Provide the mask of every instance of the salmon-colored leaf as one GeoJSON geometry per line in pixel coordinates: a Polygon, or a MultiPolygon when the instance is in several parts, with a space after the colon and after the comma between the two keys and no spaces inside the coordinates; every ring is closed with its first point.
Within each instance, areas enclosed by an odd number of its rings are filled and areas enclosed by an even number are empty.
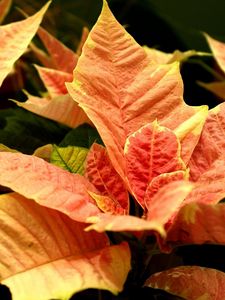
{"type": "Polygon", "coordinates": [[[47,207],[53,208],[63,212],[73,219],[81,222],[86,221],[87,217],[98,214],[100,211],[88,193],[90,191],[97,193],[96,189],[83,177],[78,174],[72,174],[41,159],[35,156],[31,156],[18,153],[0,152],[0,185],[8,187],[26,197],[34,200],[38,203],[47,207]]]}
{"type": "Polygon", "coordinates": [[[24,53],[33,37],[35,34],[50,3],[49,1],[41,10],[34,15],[24,20],[5,25],[0,26],[0,47],[1,51],[0,56],[0,86],[5,78],[11,71],[16,60],[24,53]],[[10,48],[10,53],[8,52],[10,48]]]}
{"type": "Polygon", "coordinates": [[[69,299],[72,294],[84,289],[91,288],[106,289],[116,294],[121,291],[128,272],[130,268],[130,255],[128,246],[125,244],[109,247],[109,243],[107,237],[103,234],[98,234],[94,232],[88,233],[84,232],[84,224],[72,220],[65,215],[54,210],[43,207],[15,193],[0,196],[0,247],[1,251],[0,264],[0,274],[1,282],[9,287],[15,300],[34,299],[32,300],[49,299],[69,299]]]}
{"type": "Polygon", "coordinates": [[[201,244],[206,243],[217,244],[221,244],[225,245],[225,225],[224,221],[225,217],[225,204],[208,205],[203,203],[191,203],[182,207],[178,213],[174,221],[167,234],[167,239],[166,237],[165,243],[169,246],[189,244],[201,244]]]}
{"type": "MultiPolygon", "coordinates": [[[[87,156],[86,164],[85,173],[90,182],[95,186],[102,196],[106,196],[110,197],[116,206],[120,206],[124,211],[124,212],[128,213],[129,209],[129,199],[128,192],[125,185],[123,181],[119,175],[115,170],[110,160],[107,152],[105,148],[100,145],[95,143],[92,146],[87,156]]],[[[105,200],[108,198],[101,198],[101,201],[105,200]]]]}
{"type": "Polygon", "coordinates": [[[51,163],[64,169],[72,173],[76,173],[82,175],[84,174],[84,163],[86,159],[89,149],[82,147],[73,146],[61,147],[54,146],[51,154],[50,161],[51,163]]]}
{"type": "Polygon", "coordinates": [[[218,159],[225,158],[225,103],[222,103],[209,111],[209,114],[204,125],[201,136],[197,145],[193,153],[189,163],[191,179],[197,181],[201,174],[202,174],[211,168],[211,165],[218,159]]]}
{"type": "Polygon", "coordinates": [[[9,11],[10,8],[12,3],[12,0],[1,0],[0,5],[0,24],[2,23],[5,17],[9,11]]]}
{"type": "Polygon", "coordinates": [[[42,81],[43,81],[44,85],[48,92],[51,98],[59,96],[65,94],[67,94],[67,90],[65,84],[66,81],[71,81],[72,79],[72,74],[60,71],[53,69],[42,67],[35,65],[36,68],[42,81]]]}
{"type": "Polygon", "coordinates": [[[222,71],[225,73],[225,43],[219,41],[211,37],[207,34],[204,34],[207,41],[217,62],[222,71]]]}
{"type": "Polygon", "coordinates": [[[42,98],[35,96],[31,95],[26,92],[28,99],[26,102],[22,102],[13,100],[18,106],[22,107],[27,110],[42,116],[58,122],[66,125],[73,128],[78,126],[84,123],[90,123],[89,119],[82,109],[78,106],[68,94],[55,97],[50,99],[48,98],[42,98]]]}
{"type": "Polygon", "coordinates": [[[225,273],[214,269],[206,268],[195,266],[182,266],[178,267],[154,274],[146,281],[145,286],[164,290],[174,295],[179,296],[187,300],[210,300],[223,299],[225,296],[225,273]]]}
{"type": "Polygon", "coordinates": [[[38,35],[43,43],[48,52],[53,63],[56,69],[69,73],[72,73],[74,68],[75,68],[78,58],[77,54],[67,47],[56,38],[53,36],[47,31],[44,28],[40,27],[38,31],[38,35]]]}
{"type": "Polygon", "coordinates": [[[87,230],[93,229],[97,231],[102,232],[106,230],[111,231],[131,231],[150,230],[158,232],[162,237],[165,237],[165,231],[164,227],[166,224],[174,215],[187,195],[192,189],[192,185],[185,181],[176,181],[178,182],[173,182],[163,187],[156,193],[152,199],[147,215],[142,218],[127,215],[123,216],[106,214],[100,214],[97,216],[89,217],[86,222],[94,223],[87,228],[87,230]]]}
{"type": "Polygon", "coordinates": [[[105,0],[104,0],[101,14],[97,22],[91,31],[83,48],[82,54],[74,71],[74,79],[72,83],[67,84],[68,90],[72,97],[85,111],[98,130],[106,147],[111,160],[118,173],[123,177],[125,176],[125,169],[123,149],[127,137],[144,125],[157,119],[167,121],[166,127],[174,129],[197,112],[185,104],[182,98],[183,92],[183,86],[178,63],[166,65],[159,65],[151,62],[148,57],[144,49],[137,44],[134,40],[116,20],[109,9],[105,0]]]}
{"type": "Polygon", "coordinates": [[[89,34],[89,29],[87,27],[83,27],[81,39],[78,46],[76,51],[77,55],[79,55],[80,56],[82,52],[82,49],[86,41],[89,34]]]}
{"type": "Polygon", "coordinates": [[[185,166],[180,157],[180,144],[175,134],[170,130],[161,126],[156,122],[146,125],[131,135],[129,137],[125,145],[125,156],[127,164],[127,176],[132,193],[143,208],[145,207],[145,197],[148,186],[153,179],[161,174],[172,172],[179,170],[184,170],[185,166]]]}

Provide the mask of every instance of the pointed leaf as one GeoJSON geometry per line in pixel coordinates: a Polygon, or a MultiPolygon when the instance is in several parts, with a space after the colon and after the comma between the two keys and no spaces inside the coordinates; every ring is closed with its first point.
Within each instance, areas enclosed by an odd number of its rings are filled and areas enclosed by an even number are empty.
{"type": "Polygon", "coordinates": [[[224,221],[225,217],[225,205],[224,203],[213,205],[208,205],[201,203],[190,203],[181,208],[167,234],[167,237],[165,243],[169,246],[173,246],[189,244],[201,244],[205,243],[216,244],[220,244],[225,245],[225,225],[224,221]]]}
{"type": "Polygon", "coordinates": [[[47,31],[44,28],[40,27],[38,31],[38,35],[43,43],[49,54],[54,65],[56,69],[72,74],[73,70],[75,67],[78,59],[78,55],[59,41],[58,39],[53,36],[47,31]]]}
{"type": "Polygon", "coordinates": [[[107,230],[114,231],[131,231],[150,230],[158,232],[162,237],[165,237],[165,231],[164,227],[168,221],[173,217],[176,212],[185,198],[192,189],[192,185],[185,181],[176,181],[178,182],[173,182],[162,188],[156,193],[152,200],[151,205],[147,214],[146,219],[127,215],[122,216],[116,215],[104,214],[100,214],[97,216],[89,217],[86,222],[95,223],[91,225],[85,230],[89,230],[93,229],[97,231],[102,232],[107,230]]]}
{"type": "Polygon", "coordinates": [[[145,199],[147,187],[153,179],[161,174],[173,172],[179,170],[185,170],[185,166],[180,157],[180,144],[175,134],[170,130],[161,126],[160,127],[156,121],[151,124],[146,125],[131,135],[127,140],[124,151],[127,164],[127,176],[132,193],[143,208],[145,207],[145,199]]]}
{"type": "Polygon", "coordinates": [[[28,101],[24,102],[13,100],[18,106],[22,107],[27,110],[39,115],[50,119],[66,125],[73,128],[78,126],[84,123],[91,123],[87,116],[84,112],[73,100],[68,94],[55,97],[51,99],[46,98],[42,98],[35,96],[29,95],[31,94],[26,93],[28,97],[28,101]]]}
{"type": "Polygon", "coordinates": [[[83,177],[78,174],[72,174],[45,161],[37,157],[18,153],[0,152],[0,185],[6,186],[26,197],[34,200],[40,204],[63,212],[73,219],[81,222],[86,221],[87,217],[98,214],[99,210],[87,192],[90,191],[97,193],[96,189],[83,177]]]}
{"type": "Polygon", "coordinates": [[[197,145],[193,153],[189,163],[190,173],[192,180],[197,181],[200,175],[210,169],[211,165],[218,159],[224,158],[225,153],[224,148],[225,150],[225,103],[222,103],[209,111],[209,114],[206,120],[201,136],[197,145]]]}
{"type": "Polygon", "coordinates": [[[126,244],[110,247],[106,236],[102,234],[101,235],[94,232],[88,233],[84,233],[84,224],[72,220],[63,214],[51,209],[46,208],[15,193],[0,196],[0,247],[1,251],[0,264],[0,274],[1,282],[9,287],[15,300],[34,299],[32,300],[49,299],[69,299],[74,293],[84,289],[91,288],[107,289],[116,294],[121,290],[130,267],[130,255],[128,246],[126,244]]]}
{"type": "Polygon", "coordinates": [[[24,53],[33,37],[35,34],[50,3],[49,1],[41,10],[34,15],[24,20],[16,22],[6,25],[0,27],[0,82],[0,86],[5,78],[11,71],[16,60],[24,53]],[[10,48],[10,54],[8,53],[10,48]]]}
{"type": "Polygon", "coordinates": [[[167,120],[168,127],[174,129],[187,119],[195,114],[195,110],[184,103],[182,98],[183,92],[183,86],[178,63],[167,65],[160,65],[154,64],[150,61],[144,49],[137,44],[133,39],[116,20],[109,9],[105,0],[104,0],[101,14],[96,24],[91,31],[83,48],[82,54],[75,69],[73,82],[67,84],[68,90],[72,97],[85,111],[98,130],[108,151],[111,160],[117,172],[123,177],[125,176],[125,169],[123,149],[127,136],[131,134],[144,125],[157,119],[162,120],[167,120]]]}
{"type": "Polygon", "coordinates": [[[84,174],[84,163],[89,150],[86,148],[73,146],[61,147],[54,146],[51,154],[50,161],[53,164],[59,167],[72,173],[76,173],[82,175],[84,174]]]}
{"type": "Polygon", "coordinates": [[[12,0],[1,0],[0,3],[0,24],[2,23],[5,17],[8,13],[12,3],[12,0]]]}
{"type": "Polygon", "coordinates": [[[149,278],[145,284],[145,286],[151,287],[164,290],[174,295],[182,297],[187,300],[208,300],[223,299],[225,295],[225,273],[214,269],[204,268],[196,266],[182,266],[178,267],[154,274],[149,278]]]}
{"type": "Polygon", "coordinates": [[[207,41],[217,62],[222,71],[225,73],[225,43],[219,41],[211,37],[207,34],[204,34],[207,41]]]}
{"type": "Polygon", "coordinates": [[[81,39],[76,51],[77,55],[79,55],[80,56],[82,52],[82,49],[86,41],[89,34],[89,29],[87,27],[83,27],[81,39]]]}
{"type": "Polygon", "coordinates": [[[35,66],[39,74],[39,75],[43,82],[51,98],[59,96],[65,94],[67,94],[67,90],[65,84],[66,81],[71,81],[72,79],[72,74],[52,69],[42,67],[35,65],[37,66],[35,66]]]}
{"type": "Polygon", "coordinates": [[[49,162],[50,160],[51,154],[53,150],[53,145],[51,144],[47,144],[41,147],[39,147],[34,151],[33,155],[43,159],[49,162]]]}
{"type": "Polygon", "coordinates": [[[225,81],[220,81],[216,82],[208,83],[198,82],[198,84],[202,87],[203,87],[209,91],[213,93],[221,99],[219,100],[225,100],[225,81]]]}
{"type": "Polygon", "coordinates": [[[110,197],[116,206],[120,206],[124,211],[125,213],[129,213],[129,199],[128,192],[125,185],[123,181],[119,175],[115,170],[110,160],[107,152],[105,148],[97,143],[93,144],[87,157],[86,163],[85,174],[88,179],[96,188],[101,194],[102,196],[106,196],[110,197]]]}

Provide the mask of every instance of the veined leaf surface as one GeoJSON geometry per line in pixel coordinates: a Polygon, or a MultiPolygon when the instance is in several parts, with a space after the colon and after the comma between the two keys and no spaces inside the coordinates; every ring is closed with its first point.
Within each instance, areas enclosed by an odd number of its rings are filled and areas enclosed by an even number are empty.
{"type": "Polygon", "coordinates": [[[64,147],[60,147],[54,146],[51,154],[50,161],[53,164],[59,167],[72,173],[76,173],[82,175],[84,174],[84,165],[89,149],[82,147],[70,146],[64,147]]]}
{"type": "Polygon", "coordinates": [[[164,290],[174,295],[179,296],[187,300],[210,300],[223,299],[225,296],[225,273],[214,269],[205,268],[196,266],[182,266],[174,268],[158,273],[152,275],[147,281],[144,285],[151,287],[164,290]]]}
{"type": "Polygon", "coordinates": [[[1,282],[10,287],[14,300],[24,300],[31,299],[35,300],[46,299],[69,299],[73,293],[89,288],[96,288],[109,290],[115,294],[122,290],[123,285],[130,267],[130,254],[128,246],[125,243],[120,245],[109,247],[109,243],[107,237],[103,234],[99,234],[95,232],[84,232],[84,224],[72,220],[65,215],[54,210],[43,207],[15,193],[0,196],[0,247],[1,251],[0,264],[0,274],[1,282]]]}
{"type": "MultiPolygon", "coordinates": [[[[110,160],[107,152],[105,148],[100,145],[95,143],[92,146],[87,156],[85,172],[86,175],[89,180],[96,188],[101,194],[102,196],[106,196],[110,197],[111,201],[115,203],[115,205],[119,206],[123,209],[125,213],[129,213],[129,199],[128,192],[125,185],[123,181],[119,175],[115,170],[110,160]]],[[[101,198],[101,201],[105,202],[106,198],[101,198]]],[[[108,200],[107,203],[111,203],[108,200]]]]}
{"type": "Polygon", "coordinates": [[[40,77],[44,84],[51,98],[59,96],[65,94],[67,94],[67,90],[65,84],[66,81],[71,81],[72,79],[72,74],[53,69],[42,67],[35,65],[37,66],[35,66],[38,72],[40,77]]]}
{"type": "Polygon", "coordinates": [[[49,1],[41,10],[34,15],[24,20],[5,25],[0,26],[0,86],[5,78],[11,71],[16,60],[24,53],[35,34],[50,3],[49,1]],[[10,48],[10,53],[8,52],[10,48]]]}
{"type": "Polygon", "coordinates": [[[56,69],[72,74],[73,71],[76,65],[78,59],[78,55],[70,49],[67,47],[56,38],[43,28],[41,26],[38,31],[38,35],[43,43],[48,52],[52,62],[56,69]]]}
{"type": "Polygon", "coordinates": [[[128,137],[124,150],[127,168],[127,176],[131,190],[133,194],[141,206],[144,208],[145,202],[146,190],[153,179],[161,174],[168,173],[180,170],[185,170],[185,166],[180,156],[180,144],[175,134],[170,130],[161,126],[156,122],[146,125],[128,137]]]}
{"type": "Polygon", "coordinates": [[[66,214],[73,219],[84,223],[88,217],[98,214],[100,211],[97,207],[92,199],[89,195],[88,190],[97,194],[97,191],[91,183],[86,179],[78,174],[72,174],[41,159],[35,156],[31,156],[18,153],[0,152],[0,185],[8,187],[26,197],[34,200],[41,205],[58,210],[66,214]]]}
{"type": "MultiPolygon", "coordinates": [[[[101,14],[96,24],[91,31],[83,48],[82,54],[74,71],[74,78],[73,82],[67,84],[68,90],[72,97],[85,111],[98,130],[108,151],[111,160],[115,168],[122,178],[125,176],[125,169],[123,149],[127,137],[144,125],[155,120],[165,120],[168,128],[174,129],[195,114],[197,110],[186,105],[183,100],[183,86],[178,63],[166,65],[158,65],[149,60],[148,56],[143,48],[138,45],[134,40],[116,20],[109,9],[105,0],[104,0],[101,14]]],[[[194,142],[194,146],[190,142],[189,146],[192,151],[195,146],[198,136],[193,138],[194,142]]]]}
{"type": "Polygon", "coordinates": [[[73,128],[78,126],[84,123],[90,123],[89,119],[85,113],[72,99],[69,94],[63,95],[58,96],[50,99],[48,98],[43,98],[31,95],[26,92],[28,99],[26,102],[22,102],[13,100],[18,106],[22,107],[27,110],[42,116],[58,122],[66,125],[73,128]]]}

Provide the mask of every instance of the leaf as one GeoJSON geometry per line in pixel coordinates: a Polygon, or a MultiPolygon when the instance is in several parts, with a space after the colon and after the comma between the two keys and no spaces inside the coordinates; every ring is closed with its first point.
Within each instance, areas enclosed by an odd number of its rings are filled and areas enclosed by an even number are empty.
{"type": "Polygon", "coordinates": [[[149,278],[145,284],[145,286],[151,287],[164,290],[174,295],[180,296],[187,300],[209,300],[222,299],[224,298],[225,282],[225,273],[214,269],[205,268],[196,266],[180,266],[182,267],[177,267],[161,272],[154,274],[149,278]]]}
{"type": "Polygon", "coordinates": [[[44,28],[40,27],[38,31],[38,35],[47,50],[54,65],[56,69],[69,73],[72,73],[76,65],[78,59],[78,55],[59,41],[58,39],[53,36],[47,31],[44,28]]]}
{"type": "Polygon", "coordinates": [[[214,82],[208,83],[198,82],[199,85],[204,88],[213,93],[218,97],[221,99],[219,100],[225,100],[225,81],[217,81],[219,82],[214,82]]]}
{"type": "Polygon", "coordinates": [[[81,39],[76,51],[77,55],[81,56],[79,55],[81,55],[83,46],[85,43],[89,34],[89,30],[88,28],[84,26],[82,30],[82,34],[81,39]]]}
{"type": "Polygon", "coordinates": [[[72,173],[76,173],[82,175],[84,174],[84,163],[89,150],[87,148],[72,146],[62,147],[58,147],[55,145],[51,154],[50,161],[53,164],[59,167],[72,173]]]}
{"type": "Polygon", "coordinates": [[[0,24],[2,23],[5,18],[5,17],[8,13],[10,9],[12,2],[12,0],[1,0],[0,5],[0,24]]]}
{"type": "Polygon", "coordinates": [[[81,124],[86,123],[91,123],[87,116],[84,112],[73,100],[68,94],[55,97],[50,99],[48,98],[42,98],[35,96],[31,95],[26,92],[28,99],[26,102],[22,102],[13,100],[18,106],[41,116],[45,117],[63,124],[73,128],[81,124]]]}
{"type": "Polygon", "coordinates": [[[190,193],[185,201],[186,203],[193,202],[209,204],[215,204],[225,197],[225,176],[224,178],[225,170],[225,158],[221,159],[219,159],[214,162],[210,167],[210,168],[203,173],[201,175],[196,182],[195,187],[191,193],[190,193]]]}
{"type": "Polygon", "coordinates": [[[215,39],[214,39],[207,34],[205,33],[204,35],[212,51],[213,55],[222,71],[225,73],[225,44],[215,39]]]}
{"type": "Polygon", "coordinates": [[[137,44],[134,40],[116,20],[109,9],[105,0],[101,14],[97,22],[91,31],[83,48],[82,54],[74,71],[74,79],[72,83],[67,83],[67,87],[70,94],[77,103],[82,107],[96,127],[99,132],[107,150],[114,167],[121,177],[125,177],[125,167],[123,149],[127,137],[144,125],[157,119],[167,121],[166,127],[174,129],[197,112],[192,108],[185,104],[182,98],[183,90],[182,80],[180,76],[179,67],[178,63],[166,65],[160,65],[154,64],[150,61],[144,49],[137,44]]]}
{"type": "Polygon", "coordinates": [[[93,232],[89,233],[84,232],[84,224],[72,220],[65,215],[54,210],[43,207],[15,193],[0,196],[0,245],[1,250],[0,265],[0,275],[2,283],[7,285],[10,289],[15,300],[34,299],[32,300],[49,299],[69,299],[72,294],[84,289],[91,288],[106,289],[116,294],[121,291],[128,272],[130,268],[130,252],[128,247],[125,243],[120,245],[109,247],[109,242],[105,235],[93,232]]]}
{"type": "Polygon", "coordinates": [[[183,181],[176,181],[178,182],[173,182],[163,187],[156,193],[152,199],[151,206],[149,206],[149,210],[147,216],[143,216],[142,218],[126,215],[122,216],[121,215],[99,214],[97,216],[89,217],[86,222],[95,223],[91,225],[85,230],[91,230],[93,229],[99,232],[107,231],[136,231],[149,230],[154,231],[158,233],[165,238],[166,232],[164,227],[168,221],[174,216],[181,204],[184,200],[193,187],[189,182],[183,181]]]}
{"type": "Polygon", "coordinates": [[[51,144],[47,144],[43,146],[38,148],[34,151],[33,155],[43,159],[49,162],[50,160],[51,154],[53,150],[53,145],[51,144]]]}
{"type": "Polygon", "coordinates": [[[65,84],[66,81],[71,81],[73,76],[69,73],[64,72],[48,68],[46,68],[35,65],[35,67],[37,70],[42,81],[43,81],[44,85],[48,92],[51,98],[53,98],[62,95],[67,94],[67,90],[65,84]]]}
{"type": "Polygon", "coordinates": [[[222,103],[209,111],[209,114],[204,125],[201,136],[197,145],[193,153],[189,163],[191,179],[196,182],[200,176],[205,172],[210,169],[212,164],[218,159],[224,158],[225,152],[224,153],[225,145],[225,117],[224,119],[225,113],[225,103],[222,103]]]}
{"type": "Polygon", "coordinates": [[[224,222],[225,214],[225,204],[208,205],[203,203],[191,203],[182,207],[178,213],[172,225],[167,233],[167,237],[164,243],[170,247],[173,246],[189,244],[203,244],[205,243],[225,245],[225,226],[224,222]]]}
{"type": "Polygon", "coordinates": [[[31,156],[18,153],[0,152],[0,185],[11,188],[14,191],[30,199],[34,200],[41,205],[61,211],[76,221],[85,222],[88,217],[98,214],[100,211],[97,207],[92,199],[89,195],[89,191],[97,193],[96,189],[83,177],[78,174],[72,174],[41,159],[35,156],[31,156]]]}
{"type": "Polygon", "coordinates": [[[146,190],[153,179],[161,174],[168,173],[180,170],[185,170],[185,166],[180,156],[180,144],[175,134],[170,130],[161,126],[156,122],[144,126],[140,129],[129,136],[125,145],[125,150],[124,150],[127,168],[127,176],[132,193],[135,197],[140,205],[145,209],[145,202],[146,190]]]}
{"type": "Polygon", "coordinates": [[[68,131],[68,129],[60,125],[49,120],[45,119],[26,111],[19,108],[0,110],[0,141],[6,145],[6,146],[22,152],[24,153],[31,154],[39,147],[44,145],[48,143],[58,143],[61,141],[68,131]]]}
{"type": "Polygon", "coordinates": [[[83,124],[69,131],[68,133],[61,142],[60,145],[62,147],[69,146],[76,146],[81,147],[90,148],[93,143],[95,142],[101,144],[102,144],[102,141],[96,129],[92,127],[88,124],[83,124]]]}
{"type": "MultiPolygon", "coordinates": [[[[124,213],[128,214],[129,210],[129,197],[128,192],[125,185],[123,181],[119,175],[115,170],[109,158],[108,154],[106,150],[103,146],[94,143],[91,148],[87,156],[86,163],[85,174],[88,179],[96,188],[101,194],[101,196],[107,196],[111,198],[107,202],[109,207],[112,204],[109,202],[114,202],[117,207],[121,207],[124,213]]],[[[101,200],[106,199],[101,197],[101,200]]]]}
{"type": "Polygon", "coordinates": [[[19,57],[24,53],[30,42],[34,36],[50,3],[49,1],[43,8],[34,15],[24,20],[16,22],[6,25],[0,26],[0,47],[1,51],[0,56],[0,86],[5,78],[10,72],[12,69],[14,64],[19,57]],[[9,48],[10,50],[10,56],[9,53],[9,48]]]}

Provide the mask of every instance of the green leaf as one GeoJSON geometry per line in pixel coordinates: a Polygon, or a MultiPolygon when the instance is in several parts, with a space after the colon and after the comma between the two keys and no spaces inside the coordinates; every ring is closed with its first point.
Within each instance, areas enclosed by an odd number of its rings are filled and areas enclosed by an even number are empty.
{"type": "Polygon", "coordinates": [[[43,118],[26,111],[20,108],[10,109],[0,110],[0,143],[17,150],[27,154],[32,154],[35,149],[46,144],[51,143],[59,143],[61,141],[68,131],[67,127],[58,124],[54,122],[43,118]]]}
{"type": "Polygon", "coordinates": [[[87,154],[89,150],[87,148],[74,146],[60,147],[54,146],[51,154],[50,161],[53,164],[72,173],[77,173],[81,175],[83,175],[84,171],[84,163],[86,159],[87,154]]]}
{"type": "Polygon", "coordinates": [[[59,145],[59,146],[63,147],[68,146],[75,146],[87,148],[90,148],[93,143],[95,142],[100,144],[104,144],[103,143],[96,129],[87,124],[84,124],[80,126],[75,128],[68,132],[68,133],[64,138],[59,145]]]}

